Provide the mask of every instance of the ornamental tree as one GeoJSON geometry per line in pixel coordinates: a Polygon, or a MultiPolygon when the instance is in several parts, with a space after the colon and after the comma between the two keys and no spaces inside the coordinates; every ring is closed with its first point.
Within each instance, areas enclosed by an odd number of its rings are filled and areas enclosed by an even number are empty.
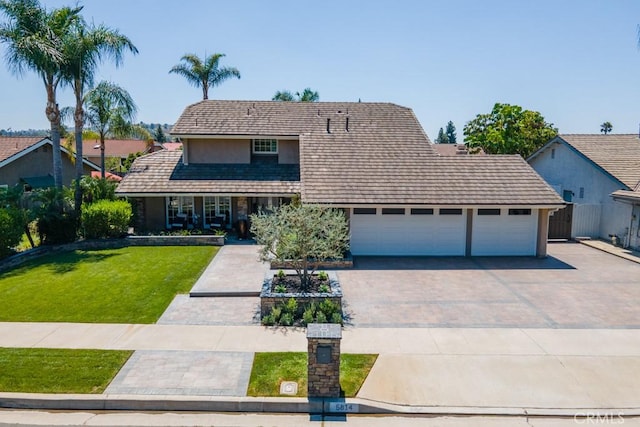
{"type": "Polygon", "coordinates": [[[551,123],[547,123],[542,115],[537,111],[524,110],[521,106],[496,103],[490,113],[477,115],[476,118],[467,123],[464,128],[465,142],[471,153],[481,148],[486,154],[518,154],[526,158],[558,134],[558,130],[551,123]]]}
{"type": "Polygon", "coordinates": [[[309,289],[311,276],[321,263],[329,259],[341,258],[349,246],[349,239],[348,226],[345,214],[340,210],[315,205],[303,204],[282,205],[269,213],[264,211],[250,216],[251,222],[251,231],[254,235],[257,242],[261,247],[259,254],[261,260],[268,261],[275,260],[279,262],[290,262],[300,279],[302,291],[309,289]]]}

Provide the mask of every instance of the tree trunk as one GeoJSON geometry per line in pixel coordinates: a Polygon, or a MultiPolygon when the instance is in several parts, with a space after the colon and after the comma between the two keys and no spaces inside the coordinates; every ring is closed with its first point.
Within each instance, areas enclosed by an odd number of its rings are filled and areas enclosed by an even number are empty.
{"type": "Polygon", "coordinates": [[[45,112],[51,126],[51,132],[53,164],[53,176],[55,185],[58,189],[63,187],[62,161],[60,143],[60,113],[58,105],[56,101],[55,86],[53,79],[45,80],[45,82],[47,93],[47,104],[45,112]]]}
{"type": "Polygon", "coordinates": [[[101,178],[105,180],[105,136],[101,132],[100,136],[100,140],[101,160],[101,178]]]}
{"type": "Polygon", "coordinates": [[[76,146],[75,163],[76,172],[75,187],[75,211],[77,216],[79,217],[81,211],[82,199],[82,190],[80,185],[80,181],[83,175],[83,142],[82,137],[84,121],[84,116],[82,94],[82,83],[76,79],[75,87],[76,105],[74,117],[75,123],[75,142],[76,146]]]}
{"type": "Polygon", "coordinates": [[[24,231],[27,237],[30,244],[31,248],[34,248],[35,246],[33,239],[33,238],[30,231],[29,224],[26,224],[24,227],[24,231]]]}

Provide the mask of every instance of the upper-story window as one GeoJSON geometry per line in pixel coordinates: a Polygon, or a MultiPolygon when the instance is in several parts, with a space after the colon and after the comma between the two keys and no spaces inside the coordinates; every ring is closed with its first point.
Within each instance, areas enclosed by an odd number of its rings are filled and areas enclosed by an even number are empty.
{"type": "Polygon", "coordinates": [[[278,154],[278,145],[276,139],[252,139],[252,150],[254,154],[278,154]]]}

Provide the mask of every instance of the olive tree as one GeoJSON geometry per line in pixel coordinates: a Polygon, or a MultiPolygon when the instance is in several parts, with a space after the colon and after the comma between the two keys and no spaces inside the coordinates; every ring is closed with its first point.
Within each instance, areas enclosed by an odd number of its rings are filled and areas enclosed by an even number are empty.
{"type": "Polygon", "coordinates": [[[251,230],[258,244],[262,245],[259,253],[261,260],[266,261],[275,260],[281,262],[285,261],[291,263],[300,279],[302,291],[308,289],[311,276],[321,263],[329,259],[341,258],[349,246],[349,239],[348,226],[345,214],[340,210],[307,204],[292,204],[282,206],[270,212],[262,212],[251,215],[251,230]]]}

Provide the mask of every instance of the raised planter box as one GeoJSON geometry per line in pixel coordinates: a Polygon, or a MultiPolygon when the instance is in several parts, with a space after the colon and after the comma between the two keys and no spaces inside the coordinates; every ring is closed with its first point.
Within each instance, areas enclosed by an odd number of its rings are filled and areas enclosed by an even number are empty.
{"type": "Polygon", "coordinates": [[[191,235],[189,236],[128,236],[127,239],[129,245],[134,246],[224,246],[225,236],[207,235],[191,235]]]}
{"type": "MultiPolygon", "coordinates": [[[[327,272],[331,292],[325,293],[277,293],[271,291],[274,275],[273,271],[269,271],[265,276],[263,283],[262,290],[260,294],[261,308],[261,317],[269,314],[274,307],[281,303],[286,303],[290,298],[294,298],[300,305],[307,305],[313,302],[319,303],[326,299],[330,300],[342,310],[342,290],[336,272],[327,272]]],[[[288,274],[292,274],[290,271],[288,274]]]]}

